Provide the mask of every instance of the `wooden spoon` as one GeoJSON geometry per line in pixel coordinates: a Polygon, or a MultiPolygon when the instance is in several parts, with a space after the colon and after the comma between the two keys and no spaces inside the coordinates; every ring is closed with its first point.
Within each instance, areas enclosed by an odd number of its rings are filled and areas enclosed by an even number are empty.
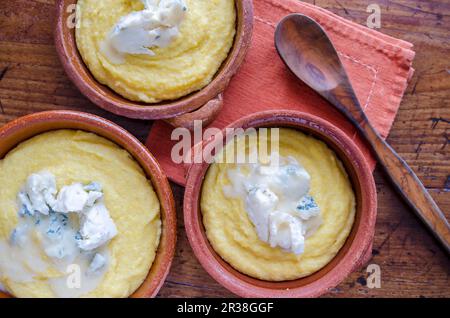
{"type": "Polygon", "coordinates": [[[275,35],[275,43],[279,54],[285,63],[295,75],[332,104],[340,111],[355,125],[371,146],[374,154],[385,170],[396,188],[406,201],[431,230],[438,240],[442,243],[446,250],[450,254],[450,225],[446,218],[431,196],[410,167],[379,134],[369,122],[357,98],[336,50],[325,32],[317,22],[306,16],[299,14],[291,14],[283,19],[277,27],[275,35]]]}

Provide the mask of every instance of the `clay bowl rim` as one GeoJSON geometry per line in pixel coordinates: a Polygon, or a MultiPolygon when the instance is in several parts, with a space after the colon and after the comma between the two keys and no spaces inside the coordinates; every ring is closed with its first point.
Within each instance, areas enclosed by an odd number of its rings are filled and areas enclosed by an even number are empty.
{"type": "MultiPolygon", "coordinates": [[[[98,116],[82,112],[72,111],[46,111],[18,118],[0,128],[0,160],[22,142],[40,134],[50,131],[64,129],[80,130],[97,134],[113,142],[129,152],[142,168],[147,177],[151,181],[159,200],[161,208],[162,230],[159,244],[155,259],[144,282],[130,297],[137,298],[146,298],[155,297],[164,283],[170,269],[174,257],[177,234],[177,225],[175,205],[171,187],[165,175],[156,160],[148,150],[129,132],[112,122],[98,116]]],[[[6,297],[11,296],[0,292],[0,296],[6,297]]]]}
{"type": "MultiPolygon", "coordinates": [[[[368,261],[371,256],[377,210],[376,190],[372,172],[366,160],[354,142],[338,128],[321,118],[305,113],[297,111],[267,111],[242,118],[228,126],[233,128],[264,127],[284,127],[293,128],[307,133],[327,143],[330,148],[334,150],[343,163],[352,182],[357,204],[355,221],[351,232],[344,245],[330,263],[317,272],[307,277],[291,281],[281,282],[270,282],[256,279],[238,272],[220,257],[213,249],[207,238],[201,217],[200,200],[203,180],[210,164],[204,162],[191,165],[188,172],[184,201],[184,219],[186,232],[191,246],[197,258],[206,271],[221,285],[238,296],[254,298],[273,298],[284,297],[293,298],[318,297],[336,286],[341,282],[351,273],[368,261]]],[[[222,139],[216,140],[204,141],[204,145],[211,143],[222,143],[222,139]]],[[[222,136],[227,136],[224,128],[222,136]]]]}
{"type": "Polygon", "coordinates": [[[151,104],[131,101],[123,97],[105,85],[98,82],[93,76],[81,57],[75,42],[75,28],[70,28],[66,22],[72,13],[67,10],[68,6],[77,2],[77,0],[56,0],[56,15],[54,36],[57,54],[67,75],[84,96],[96,105],[117,115],[135,119],[147,120],[168,119],[194,111],[202,107],[222,93],[228,85],[232,77],[240,67],[250,46],[253,29],[253,0],[234,0],[237,11],[236,33],[233,45],[226,59],[214,77],[211,83],[199,91],[192,93],[177,100],[151,104]]]}

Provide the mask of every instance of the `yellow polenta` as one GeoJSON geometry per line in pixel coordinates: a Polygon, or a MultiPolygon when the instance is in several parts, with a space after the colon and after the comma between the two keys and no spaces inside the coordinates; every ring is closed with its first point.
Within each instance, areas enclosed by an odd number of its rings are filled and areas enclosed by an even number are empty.
{"type": "MultiPolygon", "coordinates": [[[[0,239],[6,240],[18,222],[17,194],[31,174],[46,170],[56,177],[58,190],[65,185],[80,182],[86,184],[96,181],[102,184],[104,194],[105,204],[118,229],[118,234],[108,245],[110,257],[108,269],[99,285],[87,297],[126,297],[133,293],[145,279],[154,260],[161,233],[160,208],[159,200],[141,168],[128,152],[109,141],[94,134],[71,130],[59,130],[52,132],[44,133],[22,143],[8,154],[0,163],[0,239]]],[[[46,281],[50,276],[26,283],[14,283],[6,277],[0,277],[0,282],[17,297],[54,297],[55,295],[46,281]]]]}
{"type": "Polygon", "coordinates": [[[185,18],[180,27],[180,34],[167,48],[152,48],[156,56],[138,55],[128,55],[124,64],[113,64],[104,56],[100,52],[100,44],[122,16],[144,9],[142,2],[137,0],[78,0],[79,27],[76,31],[76,40],[79,51],[84,61],[96,79],[126,98],[135,101],[154,103],[164,100],[171,100],[176,99],[201,89],[211,82],[214,76],[227,56],[233,43],[236,27],[236,14],[234,0],[185,0],[188,10],[185,18]]]}
{"type": "MultiPolygon", "coordinates": [[[[311,177],[311,193],[321,210],[322,224],[318,230],[310,237],[305,240],[305,252],[301,255],[296,255],[285,251],[280,248],[274,248],[259,239],[256,231],[245,209],[245,204],[242,199],[226,197],[223,191],[223,187],[230,184],[227,174],[227,170],[235,168],[235,164],[228,164],[220,163],[212,164],[208,171],[203,185],[201,199],[201,209],[208,239],[217,253],[234,268],[243,273],[262,280],[273,281],[280,281],[291,280],[307,276],[317,271],[330,262],[344,244],[351,230],[355,215],[355,197],[351,183],[340,161],[332,150],[327,147],[325,143],[295,130],[289,129],[280,129],[280,155],[285,157],[292,156],[307,170],[311,177]]],[[[236,143],[248,149],[248,143],[236,143]]]]}

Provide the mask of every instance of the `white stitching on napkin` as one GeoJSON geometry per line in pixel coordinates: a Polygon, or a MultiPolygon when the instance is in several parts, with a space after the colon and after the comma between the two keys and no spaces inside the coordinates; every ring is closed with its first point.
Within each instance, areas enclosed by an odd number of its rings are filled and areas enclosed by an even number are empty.
{"type": "Polygon", "coordinates": [[[269,21],[258,16],[255,16],[255,20],[256,20],[263,23],[268,25],[274,28],[276,28],[276,24],[269,21]]]}
{"type": "MultiPolygon", "coordinates": [[[[368,108],[373,95],[378,77],[378,69],[371,65],[365,63],[340,51],[337,51],[339,55],[349,60],[366,68],[373,73],[373,78],[370,91],[369,92],[366,102],[363,107],[363,111],[366,111],[368,108]]],[[[275,29],[276,28],[276,24],[272,22],[258,16],[255,16],[255,20],[267,25],[275,29]]],[[[357,137],[357,133],[356,131],[352,137],[353,140],[357,137]]]]}
{"type": "MultiPolygon", "coordinates": [[[[378,77],[378,69],[377,69],[373,66],[365,63],[361,61],[342,52],[338,51],[338,54],[343,57],[350,60],[351,61],[364,67],[371,71],[373,75],[373,79],[369,93],[366,102],[363,107],[363,111],[367,110],[373,95],[378,77]]],[[[272,22],[258,16],[255,16],[255,20],[270,26],[273,28],[276,28],[276,24],[272,22]]]]}
{"type": "Polygon", "coordinates": [[[365,67],[370,70],[373,74],[373,79],[369,93],[365,105],[363,106],[363,110],[366,110],[371,100],[376,84],[378,77],[378,71],[379,70],[374,67],[354,58],[342,52],[338,51],[338,54],[350,60],[355,63],[359,64],[365,67]]]}

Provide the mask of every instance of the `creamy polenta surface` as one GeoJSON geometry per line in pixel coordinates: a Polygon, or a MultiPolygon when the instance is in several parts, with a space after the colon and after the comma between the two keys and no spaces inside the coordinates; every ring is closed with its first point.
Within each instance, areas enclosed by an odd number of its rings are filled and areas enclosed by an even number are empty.
{"type": "MultiPolygon", "coordinates": [[[[0,240],[8,240],[12,231],[19,222],[17,196],[28,176],[39,171],[47,171],[56,177],[58,190],[64,185],[78,182],[88,184],[94,180],[103,186],[104,201],[117,228],[117,234],[106,246],[109,256],[108,267],[102,279],[95,289],[83,296],[90,297],[126,297],[132,294],[143,282],[152,266],[159,243],[161,230],[160,204],[150,182],[139,165],[128,152],[111,142],[94,134],[72,130],[59,130],[38,135],[24,142],[8,153],[0,163],[0,240]]],[[[64,275],[49,261],[48,269],[35,277],[29,282],[16,282],[0,274],[0,284],[16,297],[56,297],[49,284],[49,280],[64,275]]],[[[43,255],[42,251],[34,251],[43,255]]]]}
{"type": "MultiPolygon", "coordinates": [[[[319,270],[330,262],[344,244],[352,228],[355,216],[355,197],[350,180],[342,164],[333,151],[323,142],[296,130],[281,128],[279,132],[279,155],[286,157],[292,157],[304,167],[311,177],[310,192],[320,209],[322,221],[320,227],[309,237],[305,241],[305,250],[300,256],[277,247],[273,247],[259,239],[254,225],[251,221],[246,210],[245,202],[240,198],[231,198],[225,195],[224,189],[230,185],[229,170],[235,168],[237,164],[215,163],[211,165],[204,180],[201,197],[201,209],[203,217],[203,221],[208,239],[215,251],[226,261],[237,270],[254,278],[269,281],[283,281],[292,280],[307,276],[319,270]]],[[[236,142],[238,148],[243,147],[249,148],[249,142],[236,142]]],[[[268,140],[260,137],[259,144],[263,142],[272,143],[269,136],[268,140]]],[[[234,145],[230,143],[225,150],[234,145]]]]}
{"type": "Polygon", "coordinates": [[[96,79],[129,100],[150,103],[155,103],[165,100],[174,100],[201,89],[210,83],[231,49],[236,31],[236,13],[234,0],[185,0],[187,7],[186,15],[180,27],[180,34],[165,48],[153,47],[155,56],[127,54],[124,64],[113,64],[101,51],[101,44],[120,19],[134,11],[143,10],[144,6],[140,0],[78,0],[78,6],[79,26],[76,30],[76,40],[79,51],[84,61],[96,79]]]}

